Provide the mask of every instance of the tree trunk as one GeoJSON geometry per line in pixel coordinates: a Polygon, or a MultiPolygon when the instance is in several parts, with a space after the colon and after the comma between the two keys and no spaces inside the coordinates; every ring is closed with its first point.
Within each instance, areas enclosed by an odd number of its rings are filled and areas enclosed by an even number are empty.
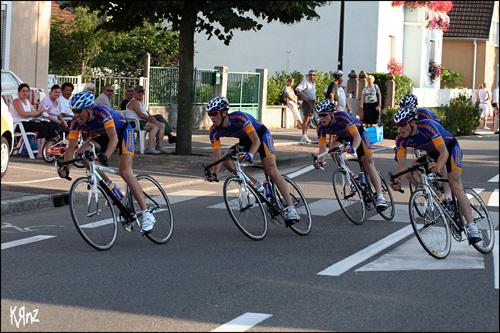
{"type": "Polygon", "coordinates": [[[193,75],[194,53],[194,37],[196,21],[195,1],[185,1],[183,10],[182,19],[180,23],[179,50],[179,84],[178,107],[177,135],[176,148],[176,153],[180,155],[191,155],[193,112],[193,75]]]}

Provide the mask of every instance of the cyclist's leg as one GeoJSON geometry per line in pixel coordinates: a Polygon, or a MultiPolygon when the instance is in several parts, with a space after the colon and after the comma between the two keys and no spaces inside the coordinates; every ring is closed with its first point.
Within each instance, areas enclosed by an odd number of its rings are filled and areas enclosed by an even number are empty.
{"type": "Polygon", "coordinates": [[[264,173],[269,176],[274,183],[275,183],[279,190],[282,194],[285,200],[288,207],[293,206],[293,203],[290,194],[288,190],[284,179],[277,169],[276,161],[276,157],[272,156],[268,156],[263,159],[262,163],[264,168],[264,173]]]}
{"type": "Polygon", "coordinates": [[[459,204],[460,209],[468,224],[474,222],[474,221],[469,201],[463,189],[461,173],[462,172],[454,171],[448,174],[449,184],[452,192],[456,197],[459,204]]]}

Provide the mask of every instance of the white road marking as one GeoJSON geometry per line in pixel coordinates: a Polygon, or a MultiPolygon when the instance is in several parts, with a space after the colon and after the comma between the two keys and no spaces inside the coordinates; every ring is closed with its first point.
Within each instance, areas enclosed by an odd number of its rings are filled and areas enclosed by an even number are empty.
{"type": "Polygon", "coordinates": [[[211,191],[191,190],[180,190],[182,191],[177,191],[172,193],[168,193],[167,195],[171,204],[193,199],[204,196],[210,195],[216,193],[215,191],[211,191]]]}
{"type": "Polygon", "coordinates": [[[492,207],[499,207],[499,189],[495,189],[491,195],[488,202],[487,206],[492,207]]]}
{"type": "Polygon", "coordinates": [[[1,250],[23,245],[48,239],[52,238],[57,236],[45,235],[39,235],[35,236],[4,243],[1,244],[1,250]]]}
{"type": "Polygon", "coordinates": [[[408,204],[395,204],[394,207],[395,213],[394,218],[390,221],[385,220],[380,214],[376,214],[369,218],[370,221],[382,221],[393,222],[406,223],[410,223],[409,213],[408,208],[408,204]]]}
{"type": "Polygon", "coordinates": [[[498,174],[492,178],[486,182],[499,182],[499,176],[498,174]]]}
{"type": "Polygon", "coordinates": [[[273,315],[261,313],[254,313],[248,312],[215,329],[210,332],[243,332],[247,330],[265,320],[273,315]]]}
{"type": "Polygon", "coordinates": [[[326,216],[340,209],[340,207],[337,200],[335,199],[321,199],[309,204],[309,206],[312,215],[321,216],[326,216]]]}
{"type": "Polygon", "coordinates": [[[402,229],[388,236],[377,242],[354,254],[329,267],[322,271],[316,274],[321,275],[325,275],[338,276],[355,266],[371,257],[404,238],[413,233],[414,232],[410,224],[402,229]]]}

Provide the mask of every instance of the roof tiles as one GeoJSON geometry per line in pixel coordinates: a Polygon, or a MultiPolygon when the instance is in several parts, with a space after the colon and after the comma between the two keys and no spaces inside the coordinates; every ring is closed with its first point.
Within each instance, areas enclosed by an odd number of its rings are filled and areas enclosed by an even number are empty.
{"type": "Polygon", "coordinates": [[[494,6],[494,1],[454,1],[452,10],[448,14],[450,21],[450,25],[447,32],[444,33],[443,38],[471,38],[488,39],[490,34],[491,22],[492,22],[494,6]]]}

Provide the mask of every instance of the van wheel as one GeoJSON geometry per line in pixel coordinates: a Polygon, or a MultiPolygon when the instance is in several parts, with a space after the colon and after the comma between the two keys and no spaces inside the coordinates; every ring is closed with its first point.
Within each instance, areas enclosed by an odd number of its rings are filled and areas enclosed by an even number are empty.
{"type": "Polygon", "coordinates": [[[2,137],[1,142],[1,175],[2,179],[5,174],[6,174],[9,162],[10,156],[9,151],[10,153],[10,147],[8,141],[5,137],[2,137]]]}

